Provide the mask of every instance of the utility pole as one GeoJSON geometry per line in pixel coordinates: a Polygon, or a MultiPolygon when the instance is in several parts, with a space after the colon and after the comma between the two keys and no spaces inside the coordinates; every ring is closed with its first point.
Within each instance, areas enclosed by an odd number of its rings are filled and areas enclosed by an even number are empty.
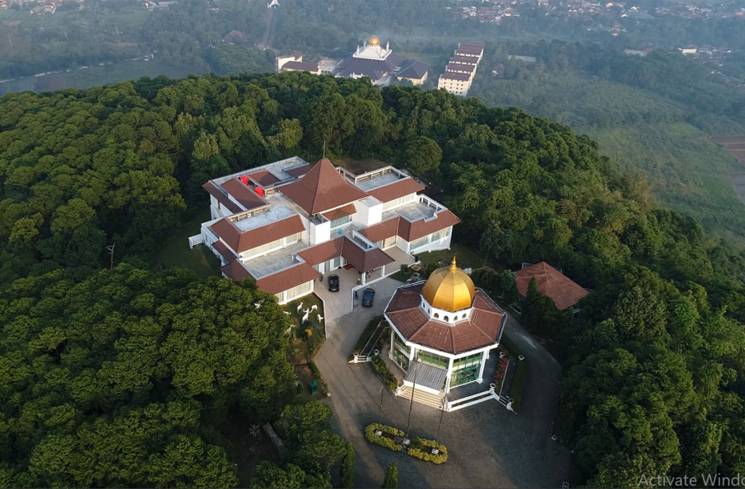
{"type": "Polygon", "coordinates": [[[416,388],[416,383],[418,374],[417,361],[415,361],[415,366],[414,377],[413,381],[412,392],[410,400],[410,407],[408,415],[407,424],[405,435],[405,439],[408,440],[408,437],[410,428],[410,424],[413,407],[415,390],[416,388]]]}
{"type": "Polygon", "coordinates": [[[110,270],[113,270],[114,262],[114,257],[115,243],[111,243],[113,244],[106,246],[106,250],[107,250],[110,256],[110,270]]]}
{"type": "Polygon", "coordinates": [[[322,159],[325,159],[326,151],[326,141],[324,137],[323,141],[322,150],[322,159]]]}
{"type": "MultiPolygon", "coordinates": [[[[439,439],[439,435],[440,429],[444,415],[445,412],[444,405],[443,405],[441,410],[441,414],[439,419],[438,426],[436,432],[435,439],[439,439]]],[[[447,394],[444,399],[444,404],[447,404],[447,394]]]]}

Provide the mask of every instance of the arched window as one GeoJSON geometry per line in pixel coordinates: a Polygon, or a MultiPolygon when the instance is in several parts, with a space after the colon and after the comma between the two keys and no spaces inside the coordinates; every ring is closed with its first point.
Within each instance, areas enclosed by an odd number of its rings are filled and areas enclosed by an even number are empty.
{"type": "Polygon", "coordinates": [[[439,319],[439,315],[438,313],[434,313],[434,317],[435,319],[439,319]]]}
{"type": "Polygon", "coordinates": [[[444,321],[449,322],[449,318],[448,316],[444,316],[444,321]]]}

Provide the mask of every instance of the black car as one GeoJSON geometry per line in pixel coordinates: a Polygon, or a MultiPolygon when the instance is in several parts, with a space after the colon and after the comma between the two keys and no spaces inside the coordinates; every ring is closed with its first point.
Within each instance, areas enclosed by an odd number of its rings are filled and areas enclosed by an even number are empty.
{"type": "Polygon", "coordinates": [[[329,291],[332,292],[338,292],[339,290],[339,276],[334,274],[335,275],[331,275],[328,277],[327,286],[329,291]]]}
{"type": "Polygon", "coordinates": [[[371,288],[367,288],[363,290],[362,297],[362,307],[372,307],[373,305],[375,294],[375,290],[371,288]]]}

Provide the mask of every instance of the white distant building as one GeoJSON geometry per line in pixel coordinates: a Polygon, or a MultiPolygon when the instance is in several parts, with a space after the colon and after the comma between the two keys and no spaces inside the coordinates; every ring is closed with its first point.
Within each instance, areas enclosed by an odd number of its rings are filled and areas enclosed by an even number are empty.
{"type": "Polygon", "coordinates": [[[477,70],[479,64],[484,54],[484,44],[480,42],[460,42],[454,54],[451,58],[444,72],[440,77],[438,81],[438,89],[443,89],[450,93],[460,96],[466,96],[469,91],[477,70]]]}
{"type": "Polygon", "coordinates": [[[322,73],[317,63],[304,62],[302,53],[294,52],[287,55],[278,55],[276,58],[276,66],[277,72],[289,72],[298,71],[307,72],[318,75],[322,73]]]}
{"type": "Polygon", "coordinates": [[[405,59],[394,53],[388,42],[384,48],[378,36],[371,36],[363,46],[358,46],[355,52],[351,56],[340,61],[335,70],[335,75],[340,77],[355,78],[368,77],[375,86],[386,86],[396,79],[405,79],[410,81],[415,85],[421,85],[426,81],[429,69],[427,65],[418,61],[405,59]]]}

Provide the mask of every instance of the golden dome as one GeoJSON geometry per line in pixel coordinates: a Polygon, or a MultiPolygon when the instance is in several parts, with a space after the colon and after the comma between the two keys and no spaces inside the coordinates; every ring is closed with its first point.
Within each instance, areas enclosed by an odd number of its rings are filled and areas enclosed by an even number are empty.
{"type": "Polygon", "coordinates": [[[368,39],[367,44],[369,46],[376,46],[380,45],[380,40],[378,36],[374,35],[368,39]]]}
{"type": "Polygon", "coordinates": [[[451,264],[448,266],[440,268],[431,273],[422,290],[422,295],[431,306],[451,312],[453,312],[471,307],[475,294],[475,288],[472,279],[463,271],[456,266],[456,257],[453,257],[451,264]]]}

